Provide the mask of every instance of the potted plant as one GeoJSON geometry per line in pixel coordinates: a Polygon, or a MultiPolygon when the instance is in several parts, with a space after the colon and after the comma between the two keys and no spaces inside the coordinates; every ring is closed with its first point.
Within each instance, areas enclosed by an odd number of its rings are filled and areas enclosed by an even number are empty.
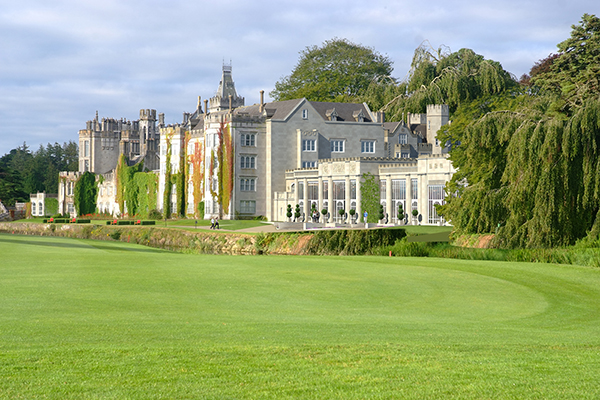
{"type": "Polygon", "coordinates": [[[351,217],[351,223],[354,223],[355,222],[354,218],[356,213],[356,210],[355,209],[351,209],[350,208],[349,213],[351,217]]]}
{"type": "Polygon", "coordinates": [[[294,216],[296,221],[297,221],[301,214],[300,208],[299,204],[296,204],[296,206],[294,216]]]}
{"type": "Polygon", "coordinates": [[[382,204],[380,204],[380,206],[378,218],[383,224],[384,222],[385,215],[384,211],[384,208],[382,204]]]}
{"type": "Polygon", "coordinates": [[[344,221],[344,217],[345,211],[344,209],[340,209],[339,211],[338,209],[338,214],[340,215],[340,219],[341,219],[343,223],[344,221]]]}
{"type": "Polygon", "coordinates": [[[398,203],[398,213],[397,211],[398,223],[399,223],[403,220],[404,220],[405,217],[402,203],[398,203]]]}
{"type": "Polygon", "coordinates": [[[292,212],[292,208],[291,204],[288,204],[287,209],[286,215],[291,222],[292,212]]]}

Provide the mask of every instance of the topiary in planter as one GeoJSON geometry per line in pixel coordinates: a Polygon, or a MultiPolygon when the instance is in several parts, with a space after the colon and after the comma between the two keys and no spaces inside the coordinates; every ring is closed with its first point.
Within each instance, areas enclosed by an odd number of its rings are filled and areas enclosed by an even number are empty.
{"type": "Polygon", "coordinates": [[[412,215],[415,217],[417,217],[419,213],[417,209],[416,209],[412,211],[412,215]]]}

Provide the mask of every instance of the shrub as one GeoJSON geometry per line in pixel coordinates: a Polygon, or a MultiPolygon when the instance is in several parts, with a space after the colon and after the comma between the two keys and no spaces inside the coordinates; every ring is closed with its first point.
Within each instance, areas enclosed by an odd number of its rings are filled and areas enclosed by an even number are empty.
{"type": "Polygon", "coordinates": [[[151,209],[148,214],[148,218],[152,220],[161,220],[162,218],[162,214],[159,210],[155,209],[151,209]]]}

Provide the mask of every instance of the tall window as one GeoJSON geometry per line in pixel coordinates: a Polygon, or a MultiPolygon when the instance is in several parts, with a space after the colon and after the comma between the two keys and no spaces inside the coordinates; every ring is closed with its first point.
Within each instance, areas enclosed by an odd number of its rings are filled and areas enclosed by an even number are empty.
{"type": "Polygon", "coordinates": [[[316,181],[312,181],[314,182],[309,181],[308,183],[307,181],[308,200],[310,205],[315,204],[315,207],[318,202],[318,182],[316,181]]]}
{"type": "Polygon", "coordinates": [[[302,118],[304,119],[308,119],[308,111],[307,109],[303,109],[302,112],[302,118]]]}
{"type": "Polygon", "coordinates": [[[90,155],[90,144],[89,140],[85,140],[84,143],[84,157],[89,157],[90,155]]]}
{"type": "Polygon", "coordinates": [[[241,134],[241,144],[242,146],[255,147],[256,145],[256,134],[250,133],[243,133],[245,134],[241,134]]]}
{"type": "Polygon", "coordinates": [[[344,140],[341,140],[337,139],[335,140],[331,140],[331,152],[342,153],[344,152],[344,140]]]}
{"type": "Polygon", "coordinates": [[[244,169],[255,169],[256,167],[256,156],[241,156],[241,158],[240,167],[244,169]]]}
{"type": "Polygon", "coordinates": [[[399,137],[399,144],[407,144],[408,142],[408,135],[406,134],[400,134],[399,137]]]}
{"type": "Polygon", "coordinates": [[[440,222],[440,218],[435,207],[437,205],[444,205],[444,185],[428,185],[428,209],[429,213],[428,218],[428,222],[431,224],[436,224],[440,222]]]}
{"type": "Polygon", "coordinates": [[[339,213],[340,210],[346,210],[345,201],[346,188],[345,181],[333,181],[333,198],[335,206],[335,212],[334,219],[337,221],[342,221],[343,217],[339,213]]]}
{"type": "Polygon", "coordinates": [[[240,183],[240,190],[243,191],[255,191],[256,189],[256,178],[241,178],[240,183]]]}
{"type": "Polygon", "coordinates": [[[418,179],[416,178],[412,178],[411,181],[411,196],[413,200],[417,200],[418,198],[418,179]]]}
{"type": "Polygon", "coordinates": [[[392,180],[392,203],[393,207],[392,220],[398,220],[397,211],[401,203],[404,211],[406,213],[405,201],[406,197],[406,180],[402,179],[403,180],[392,180]]]}
{"type": "Polygon", "coordinates": [[[240,203],[240,213],[243,214],[255,214],[256,210],[256,201],[252,200],[241,200],[240,203]]]}
{"type": "Polygon", "coordinates": [[[365,140],[361,141],[361,152],[364,153],[374,153],[375,151],[375,141],[373,140],[365,140]]]}
{"type": "Polygon", "coordinates": [[[306,139],[302,140],[302,151],[308,151],[312,152],[316,151],[316,140],[314,139],[306,139]]]}

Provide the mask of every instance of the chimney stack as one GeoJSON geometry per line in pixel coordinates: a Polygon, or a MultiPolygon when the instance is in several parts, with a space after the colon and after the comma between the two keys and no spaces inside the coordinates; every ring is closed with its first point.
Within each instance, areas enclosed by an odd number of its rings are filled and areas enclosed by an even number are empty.
{"type": "Polygon", "coordinates": [[[201,96],[198,96],[197,108],[198,112],[201,110],[201,96]]]}
{"type": "Polygon", "coordinates": [[[260,93],[260,103],[259,112],[261,112],[261,114],[264,110],[264,90],[261,90],[260,93]]]}
{"type": "Polygon", "coordinates": [[[204,101],[204,114],[207,115],[208,113],[208,101],[206,98],[204,101]]]}

